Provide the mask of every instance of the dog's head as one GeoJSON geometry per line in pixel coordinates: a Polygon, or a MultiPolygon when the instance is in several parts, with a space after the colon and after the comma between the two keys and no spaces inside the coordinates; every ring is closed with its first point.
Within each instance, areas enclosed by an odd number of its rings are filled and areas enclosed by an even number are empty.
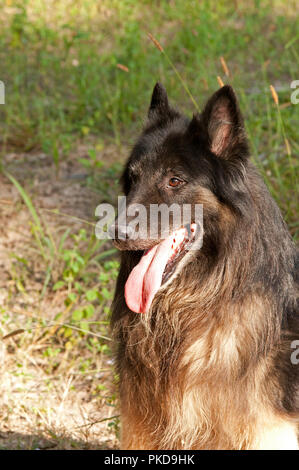
{"type": "Polygon", "coordinates": [[[182,263],[186,263],[187,256],[197,240],[196,234],[207,236],[207,247],[209,237],[215,236],[215,229],[221,218],[221,214],[233,214],[241,211],[246,199],[246,193],[244,180],[249,152],[242,116],[233,89],[229,86],[222,87],[210,98],[201,115],[196,115],[190,120],[169,105],[167,94],[162,85],[157,83],[154,89],[148,114],[148,122],[136,143],[127,162],[122,178],[123,189],[126,196],[126,207],[115,222],[115,243],[118,248],[124,250],[145,250],[140,262],[132,272],[129,279],[128,291],[141,283],[146,284],[145,275],[152,280],[148,284],[149,296],[138,290],[139,300],[129,305],[132,310],[141,311],[150,305],[153,294],[162,283],[169,279],[182,263]],[[170,207],[189,208],[179,214],[170,207]],[[203,218],[195,218],[201,212],[196,210],[201,204],[203,211],[203,218]],[[165,208],[166,226],[161,205],[165,208]],[[140,296],[150,298],[144,301],[140,296]],[[139,216],[136,223],[136,210],[139,216]]]}

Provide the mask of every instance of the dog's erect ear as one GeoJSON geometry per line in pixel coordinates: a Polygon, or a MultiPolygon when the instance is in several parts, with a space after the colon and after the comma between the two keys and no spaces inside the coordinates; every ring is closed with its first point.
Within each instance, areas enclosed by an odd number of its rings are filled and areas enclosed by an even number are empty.
{"type": "Polygon", "coordinates": [[[159,82],[157,82],[154,88],[152,95],[151,102],[148,113],[148,117],[151,118],[155,116],[164,116],[168,114],[170,109],[166,90],[165,89],[159,82]]]}
{"type": "Polygon", "coordinates": [[[226,85],[213,94],[207,103],[201,116],[201,128],[208,138],[208,144],[211,151],[219,157],[229,160],[239,159],[246,160],[249,153],[247,140],[244,127],[244,123],[242,115],[240,111],[236,96],[231,86],[226,85]]]}

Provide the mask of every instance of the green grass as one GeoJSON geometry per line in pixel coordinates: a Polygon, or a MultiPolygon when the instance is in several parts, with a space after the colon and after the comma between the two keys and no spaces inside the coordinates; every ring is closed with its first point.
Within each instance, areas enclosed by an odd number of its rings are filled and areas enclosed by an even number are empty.
{"type": "Polygon", "coordinates": [[[101,447],[100,441],[94,444],[91,427],[104,425],[112,435],[118,436],[119,420],[115,413],[116,399],[113,383],[114,376],[111,366],[112,355],[109,322],[110,307],[119,264],[112,258],[116,250],[107,245],[107,241],[95,239],[94,224],[73,216],[65,218],[65,214],[51,210],[41,211],[18,180],[5,171],[6,177],[18,192],[23,205],[14,211],[14,218],[25,212],[26,225],[23,229],[21,243],[15,242],[13,251],[5,254],[4,258],[10,257],[8,285],[0,278],[0,332],[4,354],[3,370],[7,373],[0,386],[8,392],[0,403],[0,413],[6,417],[3,423],[8,422],[12,438],[7,441],[8,448],[16,448],[15,439],[19,430],[26,431],[19,439],[19,448],[34,448],[34,443],[30,437],[30,432],[38,428],[37,439],[52,437],[50,445],[56,448],[68,448],[73,445],[74,435],[77,434],[77,448],[101,447]],[[101,413],[100,418],[91,420],[79,415],[82,405],[75,395],[83,388],[89,400],[94,402],[94,413],[101,413]],[[64,386],[66,400],[58,402],[52,390],[64,386]],[[33,383],[35,388],[42,384],[43,391],[41,396],[33,391],[33,402],[26,400],[33,383]],[[10,389],[11,379],[18,384],[18,406],[10,389]],[[20,417],[19,404],[22,414],[31,425],[26,430],[19,422],[20,417]],[[72,417],[68,423],[64,416],[69,405],[72,417]],[[46,222],[56,214],[57,218],[54,226],[46,222]],[[13,361],[9,361],[9,353],[14,352],[13,361]],[[81,426],[74,426],[74,422],[83,422],[81,426]],[[49,413],[56,417],[49,420],[49,413]]]}
{"type": "MultiPolygon", "coordinates": [[[[106,240],[97,240],[93,232],[88,233],[83,228],[77,233],[70,234],[70,228],[66,229],[60,237],[55,236],[41,219],[30,197],[17,180],[10,173],[5,174],[17,189],[26,205],[32,220],[30,224],[36,247],[45,265],[46,271],[43,287],[40,292],[40,301],[44,296],[49,283],[53,291],[63,290],[65,294],[65,309],[54,318],[50,325],[54,327],[53,331],[59,330],[60,326],[64,327],[64,335],[67,339],[75,331],[81,332],[81,337],[89,334],[98,338],[110,341],[108,337],[104,335],[103,331],[94,332],[90,330],[90,324],[107,324],[106,320],[97,321],[93,318],[97,313],[109,315],[109,305],[112,298],[111,284],[116,278],[118,267],[117,261],[105,261],[106,257],[114,254],[116,250],[112,249],[105,251],[106,240]],[[97,274],[89,265],[91,264],[97,269],[97,274]],[[57,271],[53,274],[54,264],[57,271]],[[65,245],[69,241],[69,248],[65,245]]],[[[28,262],[17,257],[17,260],[28,266],[28,262]]],[[[43,323],[41,327],[46,328],[48,323],[43,323]]],[[[106,327],[104,329],[106,335],[106,327]]]]}

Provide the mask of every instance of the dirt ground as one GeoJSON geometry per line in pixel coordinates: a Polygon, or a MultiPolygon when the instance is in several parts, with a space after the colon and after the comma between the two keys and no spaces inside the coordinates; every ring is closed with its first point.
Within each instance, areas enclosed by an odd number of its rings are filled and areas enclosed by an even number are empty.
{"type": "MultiPolygon", "coordinates": [[[[61,356],[58,371],[49,373],[46,366],[49,359],[43,353],[47,344],[51,345],[52,337],[41,338],[40,329],[33,329],[18,336],[0,341],[0,449],[109,449],[118,447],[117,424],[113,425],[113,417],[118,415],[117,408],[94,392],[96,382],[105,383],[110,393],[115,393],[112,377],[113,358],[101,355],[93,357],[96,366],[82,373],[78,368],[78,361],[75,354],[70,355],[67,351],[61,356]]],[[[47,291],[45,296],[40,296],[45,270],[35,251],[28,210],[17,190],[4,174],[0,174],[0,296],[1,336],[32,324],[34,318],[41,317],[51,321],[62,308],[63,299],[60,291],[47,291]],[[15,272],[15,258],[30,260],[26,276],[18,288],[19,276],[15,272]]],[[[86,185],[87,174],[78,162],[78,156],[84,157],[85,149],[79,147],[78,154],[61,164],[58,176],[51,158],[40,152],[28,155],[12,153],[7,154],[4,161],[5,168],[25,187],[40,215],[54,234],[69,224],[76,230],[83,226],[80,221],[57,216],[41,209],[57,209],[63,213],[86,220],[91,220],[96,206],[99,202],[99,194],[86,185]]],[[[106,147],[103,158],[110,162],[115,157],[115,149],[106,147]]],[[[122,156],[118,148],[117,154],[120,161],[122,156]]]]}

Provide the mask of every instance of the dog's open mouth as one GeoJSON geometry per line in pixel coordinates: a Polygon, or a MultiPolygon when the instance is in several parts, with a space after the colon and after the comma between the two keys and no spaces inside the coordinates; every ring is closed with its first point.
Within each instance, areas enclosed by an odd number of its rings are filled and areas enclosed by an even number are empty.
{"type": "Polygon", "coordinates": [[[144,253],[140,261],[131,272],[127,280],[125,287],[125,297],[127,305],[131,310],[137,313],[144,313],[148,312],[154,297],[161,285],[165,283],[172,277],[181,261],[190,250],[197,238],[198,230],[198,225],[194,223],[177,230],[167,238],[144,253]]]}

